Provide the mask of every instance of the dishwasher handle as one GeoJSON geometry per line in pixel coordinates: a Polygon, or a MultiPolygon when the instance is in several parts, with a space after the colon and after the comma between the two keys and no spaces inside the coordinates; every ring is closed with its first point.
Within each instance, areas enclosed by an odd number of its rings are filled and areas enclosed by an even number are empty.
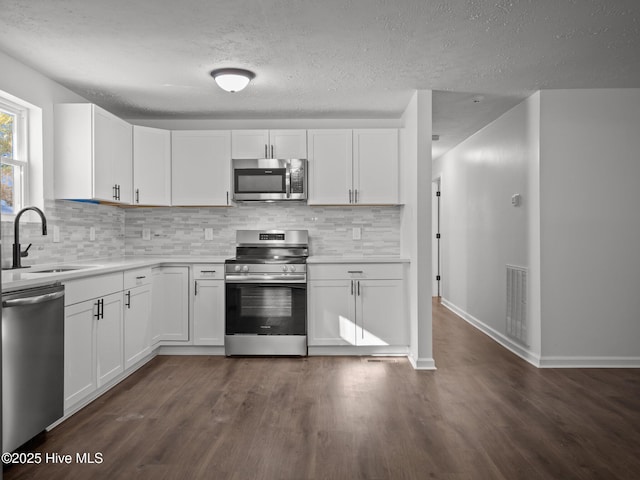
{"type": "Polygon", "coordinates": [[[57,299],[64,297],[64,290],[54,292],[36,296],[19,298],[8,300],[3,301],[2,304],[3,307],[10,307],[31,305],[38,304],[57,299]]]}

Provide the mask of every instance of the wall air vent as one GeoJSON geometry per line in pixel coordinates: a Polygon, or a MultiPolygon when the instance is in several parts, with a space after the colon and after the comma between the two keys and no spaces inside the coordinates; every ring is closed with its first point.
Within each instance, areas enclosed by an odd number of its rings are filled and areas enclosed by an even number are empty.
{"type": "Polygon", "coordinates": [[[506,335],[525,346],[528,346],[527,317],[527,269],[522,267],[507,265],[506,286],[507,286],[506,303],[506,335]]]}

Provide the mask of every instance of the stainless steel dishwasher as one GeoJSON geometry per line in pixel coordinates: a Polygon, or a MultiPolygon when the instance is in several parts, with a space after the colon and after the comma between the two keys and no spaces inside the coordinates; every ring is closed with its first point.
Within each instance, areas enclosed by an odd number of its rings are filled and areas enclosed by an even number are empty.
{"type": "Polygon", "coordinates": [[[2,294],[2,452],[11,452],[63,416],[64,374],[64,286],[57,284],[10,292],[2,294]]]}

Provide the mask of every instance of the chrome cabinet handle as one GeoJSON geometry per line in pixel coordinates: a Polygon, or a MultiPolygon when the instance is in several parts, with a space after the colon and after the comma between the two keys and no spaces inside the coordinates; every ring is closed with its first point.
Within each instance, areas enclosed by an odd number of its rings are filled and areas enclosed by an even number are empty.
{"type": "Polygon", "coordinates": [[[355,294],[354,293],[354,282],[355,281],[351,280],[351,295],[355,294]]]}
{"type": "Polygon", "coordinates": [[[271,158],[274,158],[274,147],[275,146],[271,145],[271,158]]]}
{"type": "Polygon", "coordinates": [[[352,200],[352,191],[353,190],[349,189],[349,203],[353,203],[352,200]]]}
{"type": "Polygon", "coordinates": [[[129,310],[131,307],[131,292],[129,291],[126,293],[127,299],[125,303],[125,305],[129,310]]]}
{"type": "Polygon", "coordinates": [[[194,296],[197,296],[198,292],[198,282],[196,279],[194,287],[194,296]]]}
{"type": "Polygon", "coordinates": [[[360,296],[361,296],[360,289],[360,281],[357,281],[357,295],[360,296]]]}
{"type": "Polygon", "coordinates": [[[355,194],[354,199],[355,197],[354,203],[358,203],[358,189],[355,189],[355,194]]]}
{"type": "Polygon", "coordinates": [[[138,280],[144,279],[147,277],[145,276],[136,276],[137,281],[138,280]]]}
{"type": "Polygon", "coordinates": [[[267,151],[268,147],[266,143],[265,146],[265,158],[268,158],[268,149],[267,151]]]}
{"type": "Polygon", "coordinates": [[[139,189],[136,189],[136,203],[138,204],[140,203],[139,198],[139,189]]]}
{"type": "Polygon", "coordinates": [[[351,270],[347,272],[350,274],[361,274],[364,272],[361,270],[351,270]]]}

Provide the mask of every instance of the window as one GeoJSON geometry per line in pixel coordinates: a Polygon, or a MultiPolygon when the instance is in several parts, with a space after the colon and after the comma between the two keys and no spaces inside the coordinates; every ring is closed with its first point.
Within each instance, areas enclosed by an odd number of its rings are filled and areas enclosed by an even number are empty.
{"type": "Polygon", "coordinates": [[[0,200],[1,214],[15,215],[22,207],[27,197],[28,162],[27,145],[27,109],[23,107],[0,98],[0,200]]]}

